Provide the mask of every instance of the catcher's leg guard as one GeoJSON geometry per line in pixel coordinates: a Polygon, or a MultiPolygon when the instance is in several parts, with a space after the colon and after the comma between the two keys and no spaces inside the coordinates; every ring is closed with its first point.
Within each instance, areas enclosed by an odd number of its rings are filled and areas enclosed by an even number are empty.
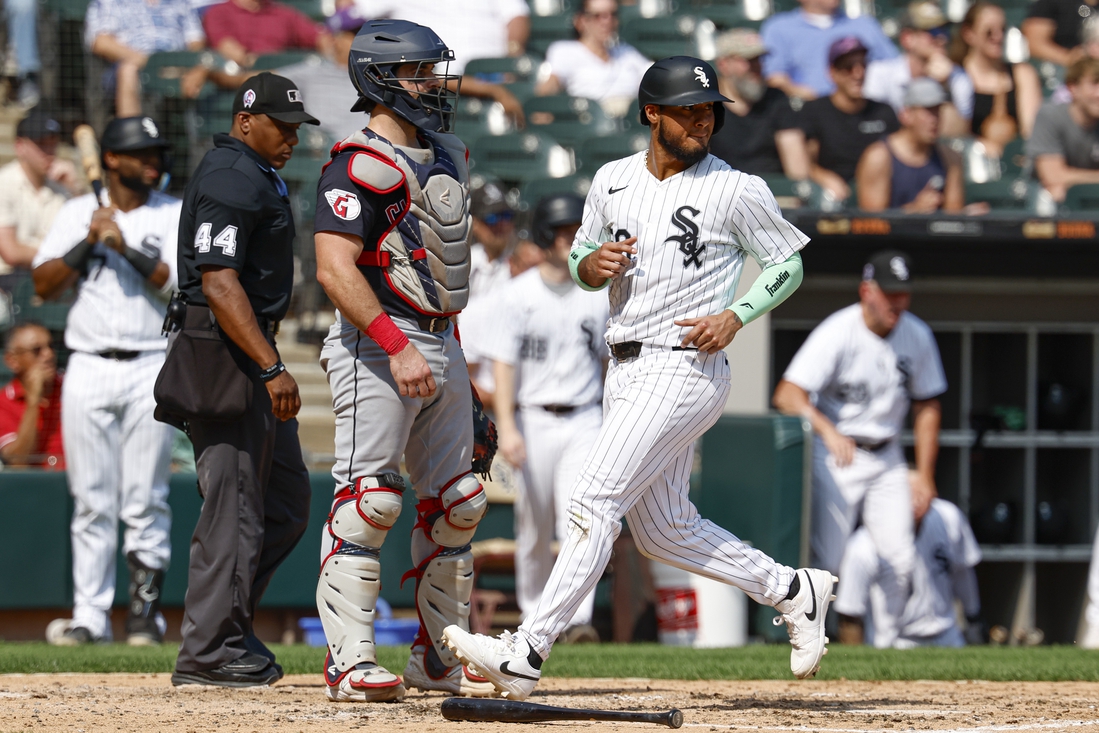
{"type": "Polygon", "coordinates": [[[377,665],[374,638],[375,605],[380,591],[380,573],[379,552],[386,535],[400,514],[404,482],[398,474],[387,474],[382,476],[360,478],[351,486],[337,494],[325,530],[325,543],[316,595],[318,609],[328,644],[328,656],[325,673],[329,697],[335,700],[376,701],[398,699],[405,693],[400,679],[377,665]]]}
{"type": "Polygon", "coordinates": [[[469,606],[473,585],[473,558],[469,543],[472,539],[477,525],[487,510],[487,500],[482,486],[470,472],[455,479],[444,487],[439,497],[420,501],[417,506],[418,520],[413,540],[413,553],[418,565],[411,574],[417,578],[416,601],[421,624],[421,636],[414,644],[430,644],[425,665],[430,671],[456,667],[460,663],[450,650],[440,642],[443,629],[450,624],[457,624],[468,630],[469,606]]]}

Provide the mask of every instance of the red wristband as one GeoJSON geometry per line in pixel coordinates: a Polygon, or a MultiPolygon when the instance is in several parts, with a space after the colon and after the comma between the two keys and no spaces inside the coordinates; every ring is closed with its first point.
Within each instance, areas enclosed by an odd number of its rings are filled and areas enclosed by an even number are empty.
{"type": "Polygon", "coordinates": [[[392,356],[400,352],[409,342],[408,338],[396,325],[384,311],[376,317],[368,326],[365,333],[379,345],[388,355],[392,356]]]}

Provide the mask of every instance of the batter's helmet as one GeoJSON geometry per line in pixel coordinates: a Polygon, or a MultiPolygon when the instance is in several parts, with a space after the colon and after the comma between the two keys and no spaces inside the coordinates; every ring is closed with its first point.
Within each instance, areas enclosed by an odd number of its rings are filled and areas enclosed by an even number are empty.
{"type": "Polygon", "coordinates": [[[572,224],[579,224],[583,217],[584,200],[575,194],[567,193],[549,195],[540,200],[534,211],[532,230],[532,238],[536,245],[543,249],[553,248],[555,237],[555,228],[572,224]]]}
{"type": "Polygon", "coordinates": [[[457,92],[447,90],[446,85],[450,81],[457,87],[461,76],[447,74],[448,65],[455,55],[432,29],[408,21],[394,19],[368,20],[359,30],[351,46],[348,63],[350,79],[361,96],[350,111],[369,111],[375,103],[383,105],[417,127],[430,131],[452,132],[457,92]],[[415,77],[398,78],[395,73],[397,66],[410,63],[422,64],[446,64],[443,74],[436,74],[441,85],[434,91],[420,91],[415,98],[401,84],[401,80],[412,81],[415,77]]]}
{"type": "Polygon", "coordinates": [[[100,144],[101,151],[123,152],[153,148],[166,148],[171,147],[153,120],[149,117],[127,117],[113,119],[108,123],[101,137],[100,144]]]}
{"type": "Polygon", "coordinates": [[[673,56],[656,61],[645,73],[640,84],[638,98],[641,124],[650,126],[644,110],[646,104],[673,106],[688,106],[714,101],[715,133],[722,127],[726,110],[720,102],[732,102],[718,91],[718,78],[712,66],[703,60],[688,56],[673,56]]]}

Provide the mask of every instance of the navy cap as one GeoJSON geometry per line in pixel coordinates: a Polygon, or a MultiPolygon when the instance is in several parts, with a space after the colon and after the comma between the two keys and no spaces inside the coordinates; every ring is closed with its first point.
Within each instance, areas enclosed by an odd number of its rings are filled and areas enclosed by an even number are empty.
{"type": "Polygon", "coordinates": [[[911,292],[911,262],[909,257],[906,253],[894,250],[884,250],[873,254],[863,268],[862,281],[875,281],[884,292],[911,292]]]}
{"type": "Polygon", "coordinates": [[[854,36],[848,36],[835,40],[829,48],[828,57],[829,66],[834,66],[836,61],[843,56],[851,53],[858,52],[866,53],[868,50],[859,38],[854,36]]]}
{"type": "Polygon", "coordinates": [[[61,126],[55,119],[39,107],[35,107],[19,122],[16,128],[16,137],[27,138],[38,142],[48,137],[61,135],[61,126]]]}

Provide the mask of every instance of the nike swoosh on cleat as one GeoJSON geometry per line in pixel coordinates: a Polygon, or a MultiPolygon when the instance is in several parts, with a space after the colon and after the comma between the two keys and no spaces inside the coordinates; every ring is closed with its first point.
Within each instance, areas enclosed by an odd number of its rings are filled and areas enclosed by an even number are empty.
{"type": "Polygon", "coordinates": [[[539,678],[530,676],[509,670],[509,662],[506,661],[500,665],[500,671],[511,676],[528,680],[538,682],[539,678]]]}
{"type": "Polygon", "coordinates": [[[628,188],[628,183],[627,185],[619,188],[610,187],[608,190],[608,195],[612,195],[625,189],[626,188],[628,188]]]}
{"type": "Polygon", "coordinates": [[[815,595],[815,591],[810,577],[808,573],[806,573],[806,578],[809,583],[812,601],[812,609],[810,613],[806,613],[806,618],[810,621],[815,621],[817,614],[817,605],[815,595]]]}

